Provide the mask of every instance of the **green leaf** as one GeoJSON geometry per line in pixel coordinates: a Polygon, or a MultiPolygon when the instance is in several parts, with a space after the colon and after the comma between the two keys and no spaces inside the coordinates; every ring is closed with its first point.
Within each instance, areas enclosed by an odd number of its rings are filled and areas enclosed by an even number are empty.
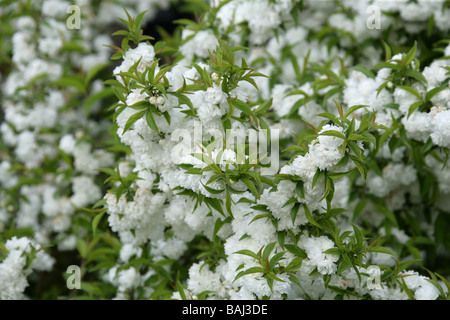
{"type": "Polygon", "coordinates": [[[104,198],[99,200],[93,205],[95,206],[91,207],[94,209],[105,206],[107,202],[108,201],[104,198]]]}
{"type": "Polygon", "coordinates": [[[180,271],[178,270],[177,274],[177,278],[175,284],[176,282],[176,289],[179,293],[182,300],[187,300],[187,296],[186,298],[184,287],[181,283],[180,279],[180,271]]]}
{"type": "Polygon", "coordinates": [[[384,48],[385,50],[385,60],[388,61],[391,59],[392,55],[392,51],[389,45],[383,40],[381,40],[384,48]]]}
{"type": "Polygon", "coordinates": [[[304,209],[306,217],[311,224],[312,224],[320,229],[324,228],[319,224],[318,223],[313,217],[309,209],[306,205],[304,205],[304,209]]]}
{"type": "Polygon", "coordinates": [[[273,250],[275,248],[276,242],[271,242],[273,243],[268,244],[265,248],[262,255],[262,257],[266,262],[268,259],[270,254],[273,250]]]}
{"type": "Polygon", "coordinates": [[[169,94],[173,95],[178,98],[179,102],[180,105],[184,104],[188,106],[190,109],[194,111],[195,109],[191,101],[188,97],[183,94],[179,93],[169,92],[169,94]]]}
{"type": "Polygon", "coordinates": [[[395,126],[394,124],[393,126],[389,128],[382,134],[377,143],[377,150],[380,150],[384,143],[393,133],[397,128],[396,124],[395,126]]]}
{"type": "Polygon", "coordinates": [[[292,208],[290,212],[291,220],[292,220],[292,224],[294,224],[296,218],[300,207],[300,204],[298,203],[296,203],[292,208]]]}
{"type": "Polygon", "coordinates": [[[299,257],[303,259],[307,258],[307,255],[305,251],[296,245],[292,244],[285,244],[285,248],[291,253],[295,255],[297,257],[299,257]]]}
{"type": "Polygon", "coordinates": [[[343,178],[349,174],[349,172],[328,172],[327,175],[327,177],[332,178],[330,179],[337,180],[343,178]]]}
{"type": "Polygon", "coordinates": [[[386,81],[381,85],[380,85],[377,91],[377,93],[376,97],[378,97],[381,92],[384,89],[388,86],[389,82],[390,81],[386,81]]]}
{"type": "Polygon", "coordinates": [[[161,69],[160,70],[156,75],[154,80],[156,82],[158,82],[164,77],[165,73],[166,73],[174,66],[172,65],[165,67],[161,69]]]}
{"type": "Polygon", "coordinates": [[[355,237],[357,241],[357,250],[362,250],[363,248],[363,240],[364,242],[363,236],[361,231],[356,225],[352,224],[355,237]]]}
{"type": "Polygon", "coordinates": [[[145,101],[140,101],[131,105],[126,106],[130,108],[131,108],[135,110],[143,110],[148,108],[150,104],[149,103],[148,101],[144,100],[145,101]]]}
{"type": "Polygon", "coordinates": [[[342,258],[346,263],[346,264],[350,266],[353,265],[352,261],[351,260],[347,253],[342,253],[341,258],[342,256],[342,258]]]}
{"type": "Polygon", "coordinates": [[[102,172],[103,172],[111,176],[118,176],[117,172],[116,171],[116,170],[109,168],[99,168],[95,170],[102,172]]]}
{"type": "Polygon", "coordinates": [[[297,257],[293,259],[286,268],[285,270],[286,272],[290,272],[298,270],[300,268],[301,268],[304,258],[300,257],[297,257]]]}
{"type": "MultiPolygon", "coordinates": [[[[269,283],[269,277],[272,281],[273,280],[281,282],[285,282],[285,281],[278,277],[272,272],[269,272],[265,274],[266,279],[268,283],[269,283]]],[[[269,284],[269,285],[271,288],[272,291],[272,286],[269,284]]]]}
{"type": "Polygon", "coordinates": [[[5,243],[4,245],[1,241],[0,244],[0,253],[5,254],[9,252],[10,251],[6,248],[5,243]]]}
{"type": "Polygon", "coordinates": [[[113,95],[115,89],[116,90],[120,91],[115,87],[109,88],[111,87],[108,87],[95,93],[91,95],[87,98],[85,102],[84,109],[86,115],[90,115],[89,114],[95,102],[97,102],[101,100],[109,97],[113,95]]]}
{"type": "Polygon", "coordinates": [[[271,107],[273,102],[273,98],[272,98],[267,101],[263,103],[257,108],[254,110],[254,114],[259,115],[264,113],[271,107]]]}
{"type": "Polygon", "coordinates": [[[327,136],[332,136],[340,138],[344,140],[346,139],[345,135],[340,132],[336,130],[326,130],[328,131],[321,132],[320,135],[327,136]]]}
{"type": "Polygon", "coordinates": [[[398,227],[398,223],[394,213],[392,211],[385,207],[380,205],[377,205],[376,208],[377,211],[381,213],[393,224],[398,227]]]}
{"type": "Polygon", "coordinates": [[[123,134],[127,131],[133,126],[136,121],[143,117],[146,112],[146,110],[142,110],[144,111],[137,112],[132,115],[127,121],[126,123],[122,134],[123,134]]]}
{"type": "Polygon", "coordinates": [[[101,212],[98,214],[93,218],[92,223],[93,237],[95,237],[96,232],[98,225],[100,222],[102,218],[106,212],[106,210],[102,212],[101,212]]]}
{"type": "Polygon", "coordinates": [[[246,185],[248,189],[252,192],[256,199],[259,199],[260,197],[256,187],[250,180],[245,178],[241,178],[240,180],[246,185]]]}
{"type": "Polygon", "coordinates": [[[357,65],[351,68],[355,70],[356,70],[362,73],[368,77],[368,78],[375,79],[375,75],[371,70],[366,67],[362,65],[357,65]]]}
{"type": "Polygon", "coordinates": [[[233,253],[235,254],[239,254],[248,256],[254,258],[256,260],[261,262],[261,257],[255,253],[249,250],[245,249],[244,250],[240,250],[233,253]]]}
{"type": "Polygon", "coordinates": [[[87,245],[85,240],[80,238],[79,238],[76,243],[77,248],[79,253],[82,258],[86,258],[87,254],[87,245]]]}
{"type": "Polygon", "coordinates": [[[377,70],[381,69],[386,68],[392,69],[396,71],[400,71],[401,70],[401,66],[397,64],[388,62],[382,62],[377,64],[371,68],[377,70]]]}
{"type": "Polygon", "coordinates": [[[85,85],[87,86],[91,81],[100,71],[109,66],[109,63],[105,63],[94,66],[90,69],[86,75],[85,80],[85,85]]]}
{"type": "Polygon", "coordinates": [[[441,275],[437,273],[436,272],[437,277],[441,278],[440,279],[445,285],[447,289],[447,294],[450,293],[450,284],[448,280],[444,277],[441,275]]]}
{"type": "Polygon", "coordinates": [[[372,252],[388,254],[394,256],[396,256],[397,255],[388,249],[384,247],[380,246],[373,246],[368,248],[368,252],[372,252]]]}
{"type": "Polygon", "coordinates": [[[335,255],[339,255],[338,256],[342,255],[342,251],[340,249],[336,248],[331,248],[329,249],[328,249],[322,252],[325,254],[335,255]]]}
{"type": "Polygon", "coordinates": [[[304,184],[304,182],[300,180],[300,181],[297,182],[295,192],[296,190],[296,194],[302,199],[306,198],[305,197],[304,184]]]}
{"type": "Polygon", "coordinates": [[[274,269],[278,262],[284,259],[284,255],[286,252],[282,251],[284,252],[279,252],[273,255],[269,262],[270,269],[274,269]]]}
{"type": "Polygon", "coordinates": [[[363,141],[372,142],[376,141],[374,137],[368,137],[361,134],[353,133],[349,135],[348,140],[355,141],[363,141]]]}
{"type": "Polygon", "coordinates": [[[362,108],[367,108],[370,106],[364,105],[355,105],[351,107],[345,112],[344,116],[346,119],[350,115],[357,110],[361,109],[362,108]]]}
{"type": "Polygon", "coordinates": [[[229,216],[233,217],[233,214],[231,208],[232,201],[230,191],[229,193],[229,189],[227,186],[226,199],[225,205],[227,210],[227,212],[231,215],[229,216]]]}
{"type": "Polygon", "coordinates": [[[301,284],[299,280],[295,275],[291,274],[288,275],[290,281],[293,283],[294,283],[301,288],[302,288],[301,284]]]}
{"type": "Polygon", "coordinates": [[[77,78],[71,77],[64,77],[62,78],[61,78],[52,82],[53,85],[55,85],[63,87],[73,87],[79,90],[81,93],[86,94],[86,90],[85,85],[83,81],[77,78]]]}
{"type": "Polygon", "coordinates": [[[146,76],[149,82],[153,84],[155,84],[155,73],[156,69],[158,66],[159,61],[157,58],[146,71],[147,72],[146,76]]]}
{"type": "Polygon", "coordinates": [[[397,87],[406,91],[410,93],[419,99],[420,101],[424,102],[424,100],[423,98],[417,90],[409,86],[397,86],[397,87]]]}
{"type": "Polygon", "coordinates": [[[322,105],[325,106],[329,99],[335,95],[338,94],[342,93],[342,89],[343,90],[341,87],[337,87],[333,89],[327,91],[323,98],[323,100],[322,105]]]}
{"type": "Polygon", "coordinates": [[[150,128],[151,129],[156,132],[159,133],[159,129],[158,128],[155,120],[154,117],[152,110],[150,108],[143,112],[145,112],[146,121],[148,125],[150,128]]]}
{"type": "Polygon", "coordinates": [[[407,118],[409,118],[411,114],[415,111],[422,105],[423,105],[423,102],[422,101],[418,101],[414,103],[409,107],[407,118]]]}
{"type": "Polygon", "coordinates": [[[129,36],[129,31],[125,30],[119,30],[117,31],[113,33],[112,32],[112,36],[125,36],[125,37],[129,36]]]}
{"type": "Polygon", "coordinates": [[[263,273],[263,275],[265,271],[264,270],[262,267],[253,267],[241,272],[235,277],[234,281],[235,281],[240,278],[246,275],[256,273],[263,273]]]}
{"type": "Polygon", "coordinates": [[[253,113],[250,107],[244,102],[238,99],[234,99],[232,102],[233,106],[237,107],[236,108],[249,115],[253,115],[253,113]]]}
{"type": "Polygon", "coordinates": [[[323,117],[328,119],[332,121],[336,124],[340,124],[340,122],[338,118],[334,115],[330,113],[324,112],[326,113],[320,113],[315,116],[318,116],[323,117]]]}
{"type": "Polygon", "coordinates": [[[189,19],[179,19],[175,20],[171,23],[184,25],[186,26],[189,26],[195,30],[197,30],[198,26],[193,20],[189,19]]]}
{"type": "Polygon", "coordinates": [[[417,41],[415,41],[413,46],[409,52],[407,54],[405,58],[405,65],[409,65],[414,59],[416,54],[417,48],[417,41]]]}
{"type": "Polygon", "coordinates": [[[417,263],[421,263],[422,261],[422,259],[413,259],[415,260],[404,261],[400,262],[397,267],[396,271],[399,273],[407,269],[412,265],[417,263]]]}
{"type": "Polygon", "coordinates": [[[338,267],[337,272],[338,276],[339,275],[342,273],[352,265],[350,264],[345,260],[342,260],[338,267]]]}
{"type": "Polygon", "coordinates": [[[61,48],[60,47],[59,53],[68,52],[79,52],[83,54],[87,53],[85,48],[80,44],[74,41],[70,41],[68,42],[64,42],[64,43],[61,48]]]}
{"type": "Polygon", "coordinates": [[[405,72],[405,75],[409,77],[413,78],[419,82],[423,85],[425,86],[427,85],[427,81],[426,79],[421,72],[409,69],[408,68],[405,72]]]}
{"type": "Polygon", "coordinates": [[[440,92],[444,90],[448,89],[448,86],[442,85],[444,86],[437,87],[427,92],[425,99],[427,102],[431,100],[433,96],[434,96],[440,92]]]}
{"type": "Polygon", "coordinates": [[[364,164],[362,160],[354,156],[351,156],[351,158],[353,161],[358,171],[360,172],[361,176],[363,179],[365,181],[367,177],[367,168],[364,164]]]}
{"type": "Polygon", "coordinates": [[[127,91],[127,89],[123,84],[118,81],[114,79],[111,79],[104,81],[102,84],[110,86],[119,88],[123,90],[123,91],[127,91]]]}
{"type": "Polygon", "coordinates": [[[413,292],[408,287],[406,284],[406,283],[403,277],[400,278],[401,282],[402,288],[405,292],[410,300],[415,300],[413,292]]]}
{"type": "Polygon", "coordinates": [[[312,188],[314,188],[317,183],[325,176],[325,171],[322,171],[319,169],[318,168],[313,178],[312,184],[312,188]]]}
{"type": "Polygon", "coordinates": [[[224,212],[222,207],[221,200],[214,198],[205,198],[204,201],[210,206],[220,213],[221,215],[225,216],[224,212]]]}
{"type": "Polygon", "coordinates": [[[225,189],[220,189],[218,190],[207,186],[202,183],[202,185],[206,190],[212,194],[218,194],[222,193],[225,189]]]}
{"type": "Polygon", "coordinates": [[[364,209],[367,204],[367,200],[361,200],[356,204],[353,215],[353,221],[357,220],[356,219],[359,215],[364,209]]]}
{"type": "Polygon", "coordinates": [[[149,10],[145,10],[141,12],[135,17],[134,22],[134,27],[137,28],[138,31],[141,27],[145,13],[149,10]]]}

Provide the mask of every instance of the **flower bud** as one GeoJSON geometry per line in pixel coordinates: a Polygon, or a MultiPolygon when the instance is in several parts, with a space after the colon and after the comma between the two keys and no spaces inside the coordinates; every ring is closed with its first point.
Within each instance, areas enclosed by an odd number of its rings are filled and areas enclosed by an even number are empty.
{"type": "Polygon", "coordinates": [[[164,97],[161,96],[157,98],[157,104],[163,104],[165,101],[164,97]]]}

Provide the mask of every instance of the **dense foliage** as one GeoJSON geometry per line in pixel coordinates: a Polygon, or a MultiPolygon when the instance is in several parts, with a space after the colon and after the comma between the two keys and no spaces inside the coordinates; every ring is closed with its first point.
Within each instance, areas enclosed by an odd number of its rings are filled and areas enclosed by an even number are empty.
{"type": "Polygon", "coordinates": [[[0,66],[1,75],[0,182],[0,299],[346,299],[448,299],[449,287],[450,170],[448,163],[450,143],[450,1],[399,1],[365,0],[322,1],[266,0],[191,1],[171,3],[188,17],[174,21],[178,27],[170,32],[157,27],[159,34],[145,34],[145,27],[171,2],[107,1],[1,1],[0,66]],[[72,21],[79,9],[81,24],[73,29],[72,21]],[[67,267],[81,271],[77,279],[67,267]]]}

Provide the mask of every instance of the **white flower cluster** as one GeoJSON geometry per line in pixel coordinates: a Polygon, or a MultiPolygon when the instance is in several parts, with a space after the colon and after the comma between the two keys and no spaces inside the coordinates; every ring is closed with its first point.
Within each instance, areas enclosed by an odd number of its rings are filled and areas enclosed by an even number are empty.
{"type": "MultiPolygon", "coordinates": [[[[63,239],[73,239],[71,233],[71,217],[77,209],[93,204],[101,198],[102,192],[95,179],[97,168],[112,165],[113,155],[101,149],[95,150],[95,146],[86,140],[87,135],[94,137],[106,129],[105,123],[99,126],[85,115],[82,107],[72,108],[73,99],[77,99],[76,89],[70,87],[68,91],[64,84],[74,71],[65,67],[68,59],[79,62],[71,68],[80,67],[84,72],[88,72],[92,66],[107,62],[110,55],[109,49],[103,45],[111,44],[109,37],[101,34],[87,33],[80,36],[67,28],[65,21],[70,3],[65,1],[42,1],[33,3],[32,10],[26,14],[22,14],[12,21],[14,33],[12,37],[12,59],[14,66],[4,81],[2,108],[4,119],[0,126],[3,143],[7,146],[11,156],[1,158],[2,169],[8,170],[2,178],[2,189],[18,189],[21,198],[17,202],[11,197],[9,214],[1,220],[5,224],[13,220],[21,228],[34,227],[36,240],[43,245],[50,244],[52,232],[56,232],[61,243],[61,249],[74,249],[75,243],[63,239]],[[68,51],[64,48],[75,44],[89,53],[80,57],[80,53],[68,51]],[[55,170],[50,167],[53,160],[59,169],[55,170]],[[61,156],[61,151],[67,155],[66,164],[61,156]],[[43,20],[38,22],[35,15],[41,16],[43,20]],[[21,170],[17,171],[17,166],[24,166],[21,170]]],[[[86,16],[82,17],[87,25],[86,31],[95,28],[94,18],[90,16],[91,4],[85,1],[82,5],[86,16]]],[[[100,81],[96,80],[90,86],[91,95],[105,91],[100,81]]],[[[17,14],[20,2],[15,2],[2,10],[12,15],[17,14]]]]}
{"type": "MultiPolygon", "coordinates": [[[[446,68],[450,67],[450,61],[446,59],[434,61],[421,72],[424,82],[415,81],[410,87],[393,84],[389,78],[396,69],[381,68],[373,79],[357,71],[352,72],[346,82],[346,87],[344,91],[344,100],[348,105],[361,104],[370,106],[376,114],[377,122],[389,127],[393,125],[394,120],[400,122],[403,126],[407,137],[412,140],[433,145],[437,148],[449,148],[450,134],[448,130],[450,123],[448,106],[450,89],[448,85],[449,75],[446,68]],[[428,103],[428,110],[417,110],[414,106],[418,106],[423,103],[428,103]],[[390,104],[394,109],[386,108],[390,104]],[[387,86],[382,87],[385,82],[387,86]]],[[[421,200],[418,168],[404,163],[405,153],[409,150],[404,146],[392,150],[388,142],[377,155],[377,158],[391,161],[376,171],[369,172],[366,185],[368,193],[384,199],[391,210],[398,210],[404,207],[407,200],[419,206],[421,200]]],[[[440,196],[439,207],[444,208],[449,195],[449,182],[448,167],[439,162],[431,155],[426,155],[425,162],[429,169],[436,177],[440,196]]],[[[400,54],[391,58],[388,62],[396,65],[405,57],[400,54]]],[[[430,234],[428,222],[421,224],[427,234],[430,234]]],[[[443,50],[446,57],[450,56],[450,45],[443,50]]],[[[355,111],[355,116],[361,116],[362,109],[355,111]]],[[[382,217],[373,221],[381,222],[382,217]]],[[[439,212],[433,212],[433,216],[437,216],[439,212]]],[[[365,208],[369,211],[374,209],[365,208]]]]}
{"type": "Polygon", "coordinates": [[[25,237],[20,238],[14,237],[5,242],[6,256],[0,263],[0,300],[15,300],[27,298],[24,295],[24,291],[28,285],[27,277],[34,271],[50,271],[55,261],[50,255],[41,250],[40,245],[25,237]]]}
{"type": "MultiPolygon", "coordinates": [[[[113,1],[77,1],[82,28],[70,29],[66,21],[70,16],[71,1],[57,0],[42,0],[33,2],[19,1],[0,4],[0,16],[6,30],[10,30],[4,43],[5,47],[11,51],[11,64],[1,78],[0,125],[0,233],[13,226],[32,230],[33,241],[44,247],[55,241],[60,251],[75,250],[77,238],[85,236],[88,231],[75,226],[73,220],[82,208],[91,206],[103,197],[102,181],[98,181],[98,168],[107,167],[113,165],[113,154],[105,150],[105,146],[100,142],[108,136],[109,122],[98,120],[98,115],[102,112],[101,99],[112,95],[97,77],[98,72],[110,62],[112,40],[106,28],[120,16],[127,18],[122,5],[113,1]]],[[[20,298],[26,283],[26,278],[35,267],[20,271],[24,264],[21,259],[16,266],[18,285],[10,288],[0,287],[0,299],[20,298]],[[16,290],[12,294],[7,290],[16,290]]],[[[169,6],[169,1],[142,4],[138,0],[125,5],[131,11],[169,6]]],[[[4,262],[4,271],[8,268],[7,263],[17,254],[12,252],[4,262]]],[[[2,285],[16,280],[7,280],[6,274],[2,273],[2,285]]]]}
{"type": "MultiPolygon", "coordinates": [[[[444,87],[438,93],[431,97],[430,101],[433,105],[428,112],[415,112],[408,117],[403,118],[402,121],[408,134],[411,139],[417,140],[425,142],[430,136],[434,145],[442,147],[450,147],[449,139],[450,135],[448,124],[450,120],[450,88],[445,85],[448,81],[448,76],[446,68],[450,67],[450,60],[436,60],[424,69],[423,75],[426,80],[426,84],[417,88],[419,94],[423,95],[437,88],[444,87]]],[[[396,88],[394,95],[394,101],[399,104],[399,110],[405,114],[409,111],[410,106],[420,100],[415,96],[407,92],[400,88],[396,88]]],[[[445,56],[450,56],[450,45],[445,50],[445,56]]]]}
{"type": "Polygon", "coordinates": [[[145,10],[144,22],[155,17],[155,8],[168,9],[170,0],[138,1],[79,1],[84,26],[76,32],[64,25],[70,1],[44,0],[34,2],[27,14],[17,12],[21,1],[0,7],[0,16],[11,17],[11,67],[2,76],[0,167],[0,232],[12,226],[33,231],[33,238],[8,238],[0,256],[0,299],[22,299],[32,270],[51,270],[53,259],[40,249],[56,240],[58,250],[79,250],[88,272],[94,269],[103,284],[88,293],[103,298],[101,288],[109,288],[106,298],[123,299],[171,298],[212,299],[436,299],[448,295],[436,277],[425,277],[416,266],[440,256],[448,260],[450,244],[445,227],[449,225],[450,170],[447,164],[450,145],[450,45],[444,40],[450,30],[449,9],[444,1],[414,1],[354,0],[331,1],[249,0],[213,1],[197,21],[178,20],[182,26],[175,37],[154,43],[133,28],[145,10]],[[127,35],[113,58],[119,58],[106,85],[100,81],[111,53],[107,26],[119,16],[129,27],[115,35],[127,35]],[[82,208],[95,206],[88,212],[98,212],[87,229],[82,208]],[[109,150],[121,150],[120,160],[107,150],[112,127],[117,139],[109,150]],[[113,127],[103,112],[113,98],[113,127]],[[109,191],[102,189],[98,168],[108,176],[109,191]],[[440,42],[424,54],[428,42],[439,37],[440,42]]]}
{"type": "MultiPolygon", "coordinates": [[[[301,11],[288,1],[236,1],[212,3],[216,11],[204,20],[214,19],[214,28],[183,28],[180,49],[182,57],[164,75],[166,90],[156,87],[151,90],[144,84],[121,74],[128,71],[142,73],[149,68],[161,72],[163,65],[155,65],[155,51],[151,44],[143,42],[125,52],[122,63],[113,71],[119,84],[125,85],[123,103],[116,118],[118,137],[132,150],[125,162],[133,164],[126,172],[138,176],[130,197],[123,193],[118,200],[113,190],[106,195],[110,227],[119,233],[125,258],[109,271],[109,280],[118,287],[118,298],[127,298],[126,289],[139,287],[137,278],[149,279],[147,273],[139,275],[127,262],[130,256],[142,257],[150,254],[156,261],[180,258],[190,250],[190,244],[203,237],[211,243],[219,243],[224,247],[214,263],[193,261],[184,291],[174,293],[174,299],[186,295],[194,299],[208,291],[211,299],[290,298],[334,298],[340,290],[348,293],[344,298],[369,296],[375,299],[408,299],[399,279],[374,286],[366,285],[375,279],[369,264],[392,265],[393,256],[375,251],[360,261],[360,267],[342,269],[342,249],[358,237],[352,223],[362,226],[367,224],[384,236],[391,235],[403,246],[412,238],[396,225],[385,228],[387,220],[397,224],[393,211],[403,209],[407,202],[420,203],[418,168],[404,162],[407,146],[391,147],[387,140],[373,157],[375,146],[365,143],[371,139],[359,134],[353,146],[348,143],[347,131],[368,126],[367,114],[372,111],[377,134],[399,123],[404,125],[408,138],[425,142],[430,138],[437,147],[448,147],[447,86],[431,98],[434,106],[420,124],[412,123],[422,113],[415,111],[407,117],[411,107],[418,99],[400,84],[387,81],[395,74],[396,68],[382,68],[371,77],[369,68],[343,72],[343,66],[367,63],[371,65],[381,62],[381,51],[366,46],[359,56],[350,54],[348,49],[383,37],[382,31],[366,28],[368,5],[380,6],[382,1],[342,1],[343,12],[337,13],[336,3],[305,1],[301,11]],[[248,134],[252,119],[242,119],[246,109],[233,107],[233,99],[244,102],[254,111],[262,102],[272,98],[272,117],[262,117],[272,131],[280,130],[280,138],[293,139],[291,134],[311,127],[320,128],[305,150],[279,167],[279,175],[291,177],[279,180],[273,188],[267,186],[254,193],[246,180],[224,181],[193,153],[207,155],[206,146],[216,135],[223,136],[227,128],[242,129],[241,135],[248,134]],[[226,75],[214,68],[214,57],[222,54],[220,38],[227,38],[229,47],[246,45],[249,50],[235,52],[236,61],[244,59],[257,71],[270,77],[254,77],[254,87],[242,79],[231,91],[227,91],[226,75]],[[319,217],[327,215],[330,206],[347,212],[336,218],[337,230],[345,233],[338,244],[332,236],[310,231],[319,217]],[[339,117],[339,105],[345,111],[358,104],[367,106],[356,109],[349,115],[353,122],[329,124],[316,114],[328,112],[327,117],[339,117]],[[370,157],[383,164],[370,167],[365,182],[347,172],[364,172],[359,163],[347,158],[370,157]],[[326,23],[340,34],[331,45],[310,37],[326,23]],[[381,199],[379,204],[356,199],[351,188],[363,189],[368,195],[381,199]],[[257,256],[269,249],[267,261],[283,257],[268,269],[257,256]],[[334,175],[334,183],[318,178],[317,172],[334,175]],[[143,102],[153,106],[145,112],[135,105],[143,102]],[[298,235],[288,241],[287,234],[298,235]],[[227,195],[230,185],[235,192],[227,195]],[[334,197],[329,203],[330,188],[334,197]],[[223,218],[232,212],[231,220],[223,218]]],[[[382,14],[381,24],[400,33],[406,31],[397,25],[405,26],[408,35],[419,32],[412,22],[427,20],[431,15],[437,20],[446,10],[441,3],[426,8],[420,18],[417,13],[427,5],[420,1],[403,12],[401,3],[382,8],[388,12],[401,12],[400,18],[382,14]],[[394,19],[400,19],[404,24],[396,24],[394,19]]],[[[426,92],[445,85],[447,60],[436,60],[422,72],[428,86],[421,86],[417,69],[410,73],[414,79],[412,86],[425,98],[426,92]]],[[[412,280],[405,282],[417,299],[437,299],[438,291],[434,285],[412,280]]],[[[237,153],[226,148],[223,152],[212,151],[212,159],[227,159],[228,165],[218,165],[216,170],[237,170],[237,153]]],[[[386,63],[398,64],[406,55],[399,54],[386,63]]],[[[449,184],[442,176],[438,178],[443,191],[449,184]]],[[[445,32],[447,22],[442,21],[438,29],[445,32]]],[[[406,44],[406,37],[398,40],[398,44],[406,44]]],[[[415,61],[409,61],[409,68],[414,68],[415,61]]]]}

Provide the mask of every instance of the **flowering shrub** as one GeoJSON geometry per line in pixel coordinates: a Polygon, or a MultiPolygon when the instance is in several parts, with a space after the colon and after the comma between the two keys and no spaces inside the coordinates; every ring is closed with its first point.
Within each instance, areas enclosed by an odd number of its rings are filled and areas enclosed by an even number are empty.
{"type": "MultiPolygon", "coordinates": [[[[112,98],[113,90],[102,83],[101,76],[110,63],[111,50],[107,45],[113,45],[106,26],[114,21],[115,17],[107,18],[111,10],[117,14],[123,11],[121,6],[105,1],[96,5],[88,1],[78,2],[83,28],[73,31],[67,14],[71,2],[46,0],[42,1],[5,1],[0,4],[0,12],[2,23],[2,81],[0,138],[0,228],[5,247],[0,257],[2,261],[1,283],[9,288],[0,289],[0,299],[17,299],[23,297],[28,275],[33,271],[34,265],[22,263],[16,256],[21,253],[23,261],[32,248],[47,248],[57,256],[42,265],[36,264],[36,270],[53,270],[50,262],[67,255],[73,255],[72,263],[76,264],[79,260],[70,252],[85,245],[84,238],[91,233],[90,215],[82,209],[92,207],[104,194],[103,179],[96,168],[113,166],[114,154],[106,149],[113,147],[109,132],[110,123],[102,105],[112,98]]],[[[55,275],[61,278],[61,269],[55,275]]]]}
{"type": "Polygon", "coordinates": [[[81,28],[79,34],[70,33],[57,19],[69,4],[47,0],[35,7],[7,5],[0,12],[9,19],[10,47],[4,38],[5,65],[2,107],[0,180],[2,236],[0,278],[15,283],[12,287],[0,288],[0,299],[23,298],[28,276],[35,270],[50,270],[68,249],[73,263],[81,267],[81,290],[68,291],[56,284],[59,296],[104,299],[448,299],[449,224],[450,170],[447,165],[450,143],[450,43],[448,39],[450,6],[448,1],[299,1],[233,0],[229,1],[192,2],[188,7],[198,19],[178,19],[179,29],[158,41],[143,32],[145,22],[156,16],[153,8],[148,12],[136,2],[119,14],[125,29],[112,32],[116,44],[105,34],[110,21],[105,21],[102,12],[116,12],[106,0],[96,5],[86,2],[81,11],[90,25],[81,28]],[[44,15],[46,24],[36,18],[44,15]]]}

